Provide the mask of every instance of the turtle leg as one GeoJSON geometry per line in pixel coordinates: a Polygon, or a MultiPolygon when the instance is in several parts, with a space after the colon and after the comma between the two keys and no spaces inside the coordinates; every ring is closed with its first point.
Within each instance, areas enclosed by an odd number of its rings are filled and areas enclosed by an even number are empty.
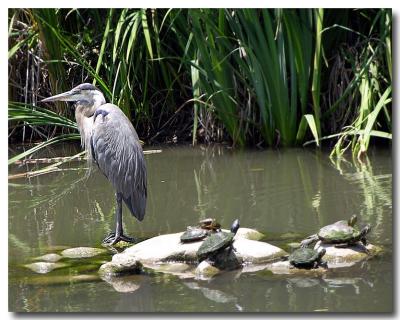
{"type": "Polygon", "coordinates": [[[301,243],[300,247],[302,248],[306,248],[313,243],[318,241],[319,239],[317,234],[313,234],[301,241],[301,243]]]}
{"type": "Polygon", "coordinates": [[[367,241],[366,237],[361,238],[360,240],[364,246],[367,246],[368,245],[368,241],[367,241]]]}
{"type": "Polygon", "coordinates": [[[326,269],[328,269],[328,263],[325,261],[320,261],[319,264],[320,266],[326,269]]]}

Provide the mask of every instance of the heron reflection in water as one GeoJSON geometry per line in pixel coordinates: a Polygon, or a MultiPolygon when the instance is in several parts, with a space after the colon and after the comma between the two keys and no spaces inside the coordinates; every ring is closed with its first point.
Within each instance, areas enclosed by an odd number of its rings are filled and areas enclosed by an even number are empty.
{"type": "Polygon", "coordinates": [[[122,218],[122,200],[124,201],[133,216],[142,221],[145,215],[147,192],[147,174],[143,151],[136,131],[127,117],[117,106],[106,102],[103,93],[93,85],[88,83],[83,83],[68,91],[42,100],[42,102],[65,101],[76,102],[75,115],[83,146],[87,152],[89,161],[96,164],[101,171],[113,185],[116,193],[116,225],[115,232],[109,234],[102,242],[108,245],[113,245],[120,241],[134,242],[133,238],[127,236],[123,233],[122,218]]]}

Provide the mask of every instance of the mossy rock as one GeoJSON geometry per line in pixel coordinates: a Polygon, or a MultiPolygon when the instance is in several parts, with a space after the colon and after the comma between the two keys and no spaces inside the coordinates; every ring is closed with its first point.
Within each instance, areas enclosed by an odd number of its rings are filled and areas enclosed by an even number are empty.
{"type": "Polygon", "coordinates": [[[24,267],[28,268],[33,271],[37,273],[43,274],[51,272],[53,270],[67,267],[70,265],[65,263],[47,262],[35,262],[33,263],[24,265],[24,267]]]}
{"type": "Polygon", "coordinates": [[[326,250],[323,260],[327,261],[330,268],[335,267],[346,267],[352,265],[356,263],[373,257],[383,252],[383,249],[378,246],[371,244],[365,246],[360,242],[348,247],[342,248],[337,248],[332,244],[325,244],[320,241],[318,241],[314,248],[315,250],[319,250],[323,248],[326,250]]]}
{"type": "Polygon", "coordinates": [[[127,274],[135,274],[140,273],[142,272],[143,266],[141,262],[134,258],[129,258],[131,259],[125,259],[120,261],[116,261],[108,262],[102,265],[99,270],[99,273],[101,277],[109,276],[127,274]]]}
{"type": "Polygon", "coordinates": [[[221,272],[219,269],[213,266],[207,261],[202,261],[197,267],[195,271],[196,278],[200,280],[207,280],[211,278],[221,272]]]}
{"type": "Polygon", "coordinates": [[[75,248],[71,248],[63,250],[61,253],[62,256],[67,258],[74,259],[88,258],[103,254],[107,254],[108,250],[102,248],[82,247],[77,247],[75,248]]]}
{"type": "Polygon", "coordinates": [[[58,254],[54,253],[50,253],[37,257],[33,258],[34,261],[53,262],[56,262],[63,258],[62,257],[62,256],[58,254]]]}

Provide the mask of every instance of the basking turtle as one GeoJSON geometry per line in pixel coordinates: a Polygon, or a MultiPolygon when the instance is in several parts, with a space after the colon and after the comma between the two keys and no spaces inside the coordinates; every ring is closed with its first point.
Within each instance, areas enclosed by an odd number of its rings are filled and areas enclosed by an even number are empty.
{"type": "Polygon", "coordinates": [[[180,238],[181,242],[185,243],[190,242],[198,241],[204,239],[209,233],[208,231],[199,227],[188,227],[186,231],[182,234],[180,238]]]}
{"type": "Polygon", "coordinates": [[[207,236],[213,232],[219,232],[221,227],[221,225],[216,221],[217,220],[212,218],[209,218],[199,221],[198,226],[193,226],[195,227],[190,226],[186,228],[188,229],[182,234],[180,239],[182,243],[198,241],[203,239],[207,236]]]}
{"type": "Polygon", "coordinates": [[[217,219],[211,218],[207,218],[200,221],[199,222],[199,227],[203,229],[215,231],[219,231],[221,227],[221,225],[215,220],[217,219]]]}
{"type": "Polygon", "coordinates": [[[231,227],[231,232],[218,232],[211,235],[207,238],[203,242],[197,252],[197,256],[200,262],[201,261],[207,258],[212,257],[216,255],[220,252],[229,247],[232,249],[233,239],[236,233],[239,228],[239,221],[237,218],[233,223],[231,227]]]}
{"type": "Polygon", "coordinates": [[[319,266],[327,267],[327,263],[322,261],[322,258],[326,252],[325,248],[319,251],[313,249],[307,248],[300,248],[292,252],[288,257],[289,263],[293,266],[297,268],[305,268],[307,269],[316,268],[319,266]]]}
{"type": "Polygon", "coordinates": [[[312,243],[320,240],[324,243],[329,244],[336,244],[336,247],[344,247],[355,244],[356,242],[361,241],[365,247],[367,243],[366,236],[370,231],[371,229],[370,225],[365,226],[364,228],[360,230],[357,228],[355,226],[357,219],[356,215],[354,215],[348,220],[341,220],[334,223],[326,226],[320,229],[318,233],[310,236],[305,239],[301,242],[302,248],[306,247],[312,243]]]}

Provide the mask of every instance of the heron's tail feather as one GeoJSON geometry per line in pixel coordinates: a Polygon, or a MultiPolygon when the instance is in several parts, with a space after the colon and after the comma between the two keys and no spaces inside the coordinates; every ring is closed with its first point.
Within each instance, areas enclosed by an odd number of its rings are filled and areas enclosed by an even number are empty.
{"type": "Polygon", "coordinates": [[[129,209],[132,215],[136,217],[139,221],[142,221],[145,215],[146,203],[146,196],[144,195],[134,195],[136,196],[131,196],[128,198],[122,198],[129,209]]]}

